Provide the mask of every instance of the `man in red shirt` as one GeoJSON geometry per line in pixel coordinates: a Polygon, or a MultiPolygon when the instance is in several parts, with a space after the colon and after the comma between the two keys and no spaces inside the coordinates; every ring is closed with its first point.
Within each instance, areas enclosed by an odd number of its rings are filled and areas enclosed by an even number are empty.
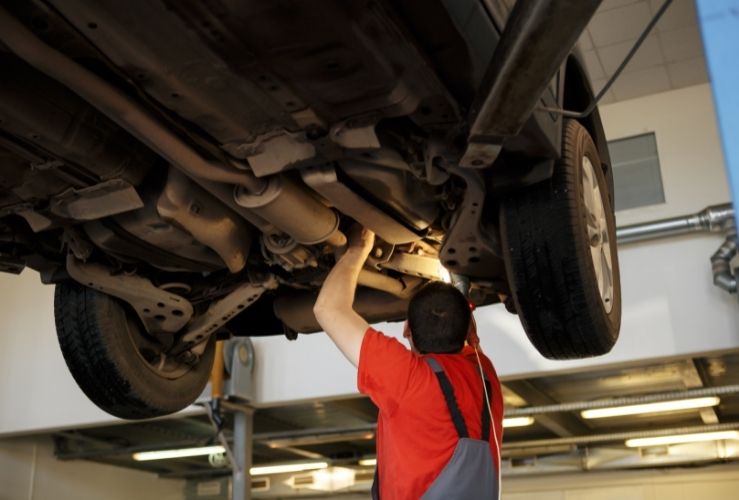
{"type": "Polygon", "coordinates": [[[474,321],[466,299],[457,289],[444,283],[430,283],[415,295],[410,303],[404,333],[411,349],[373,329],[352,309],[358,276],[373,245],[374,235],[367,230],[357,231],[350,235],[348,248],[327,277],[314,307],[318,322],[351,363],[358,367],[358,389],[372,399],[379,409],[377,440],[379,491],[374,490],[373,495],[384,500],[426,498],[497,498],[499,494],[500,449],[502,440],[503,401],[499,381],[490,360],[472,346],[464,344],[467,338],[476,339],[474,321]]]}

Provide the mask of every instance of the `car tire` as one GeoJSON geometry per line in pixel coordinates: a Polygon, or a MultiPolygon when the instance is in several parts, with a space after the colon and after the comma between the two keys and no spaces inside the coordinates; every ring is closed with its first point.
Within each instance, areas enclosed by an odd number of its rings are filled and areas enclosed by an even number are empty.
{"type": "Polygon", "coordinates": [[[615,219],[611,201],[612,197],[595,144],[586,129],[574,120],[566,120],[563,125],[562,156],[556,163],[551,179],[512,193],[502,200],[500,214],[501,236],[507,275],[516,310],[529,339],[542,355],[551,359],[583,358],[605,354],[613,348],[619,334],[621,315],[620,281],[616,245],[615,219]]]}
{"type": "Polygon", "coordinates": [[[108,413],[124,419],[140,419],[161,416],[178,411],[193,403],[203,390],[209,377],[214,355],[215,337],[211,338],[202,356],[191,366],[172,360],[160,364],[159,344],[146,334],[135,313],[115,298],[72,282],[57,284],[55,292],[55,319],[58,338],[63,356],[75,381],[92,402],[108,413]]]}

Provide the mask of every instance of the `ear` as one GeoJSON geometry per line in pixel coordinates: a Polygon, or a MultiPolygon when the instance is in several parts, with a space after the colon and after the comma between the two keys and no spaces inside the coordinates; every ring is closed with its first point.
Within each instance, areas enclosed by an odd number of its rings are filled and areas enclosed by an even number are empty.
{"type": "Polygon", "coordinates": [[[413,337],[412,336],[408,321],[406,320],[404,323],[403,333],[403,337],[407,339],[411,339],[413,337]]]}

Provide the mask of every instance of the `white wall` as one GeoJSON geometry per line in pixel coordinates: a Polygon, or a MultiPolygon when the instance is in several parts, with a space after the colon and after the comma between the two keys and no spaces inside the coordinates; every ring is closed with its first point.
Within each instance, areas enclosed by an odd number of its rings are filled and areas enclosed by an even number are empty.
{"type": "Polygon", "coordinates": [[[696,500],[736,500],[739,489],[739,465],[733,464],[688,471],[681,469],[659,469],[655,470],[565,474],[546,476],[526,476],[503,479],[502,500],[696,500]]]}
{"type": "Polygon", "coordinates": [[[655,131],[666,202],[663,204],[620,211],[617,215],[618,226],[680,215],[698,211],[710,204],[731,202],[714,110],[710,85],[704,84],[603,106],[600,111],[608,140],[617,139],[655,131]]]}
{"type": "Polygon", "coordinates": [[[27,269],[20,276],[0,274],[0,435],[18,430],[39,430],[47,428],[90,424],[111,419],[108,415],[91,403],[77,386],[67,369],[56,338],[53,313],[54,287],[41,285],[38,273],[27,269]]]}
{"type": "Polygon", "coordinates": [[[159,479],[156,475],[117,467],[81,461],[59,461],[53,455],[53,446],[50,437],[0,439],[0,500],[129,500],[133,498],[140,500],[181,500],[184,496],[184,480],[159,479]]]}
{"type": "MultiPolygon", "coordinates": [[[[613,352],[602,358],[569,362],[554,362],[543,359],[530,345],[516,318],[497,306],[482,308],[476,312],[483,348],[494,360],[502,377],[509,378],[602,365],[739,348],[739,311],[736,298],[713,287],[708,259],[722,241],[720,235],[701,235],[626,246],[620,250],[624,311],[621,337],[613,352]]],[[[0,274],[0,435],[114,421],[87,401],[66,371],[55,337],[52,315],[52,287],[43,287],[32,272],[18,277],[0,274]]],[[[618,214],[620,224],[683,214],[729,200],[708,85],[702,85],[602,107],[608,138],[618,138],[648,131],[656,131],[667,204],[618,214]]],[[[257,404],[277,404],[306,399],[348,396],[355,393],[355,372],[325,336],[318,334],[290,342],[281,337],[254,339],[256,351],[257,404]]],[[[400,335],[400,324],[382,327],[390,334],[400,335]]]]}

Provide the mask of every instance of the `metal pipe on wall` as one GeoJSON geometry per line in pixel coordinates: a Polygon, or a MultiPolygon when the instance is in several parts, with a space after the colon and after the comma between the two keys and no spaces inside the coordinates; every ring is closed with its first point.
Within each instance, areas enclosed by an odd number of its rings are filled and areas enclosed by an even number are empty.
{"type": "Polygon", "coordinates": [[[544,414],[616,407],[620,406],[635,405],[694,398],[739,394],[739,385],[719,386],[639,396],[617,398],[606,400],[583,401],[510,409],[505,412],[506,417],[534,416],[544,414]]]}
{"type": "Polygon", "coordinates": [[[714,283],[716,286],[730,293],[737,293],[737,276],[732,273],[731,265],[731,261],[737,253],[737,228],[732,217],[725,223],[727,224],[726,237],[724,242],[715,253],[711,256],[711,260],[714,283]]]}
{"type": "Polygon", "coordinates": [[[725,230],[727,222],[733,218],[734,211],[731,203],[710,206],[699,212],[694,214],[630,225],[617,228],[617,240],[619,244],[637,242],[656,238],[673,236],[695,232],[721,232],[725,230]]]}
{"type": "Polygon", "coordinates": [[[512,449],[527,448],[535,448],[562,445],[568,445],[589,444],[622,441],[630,439],[647,438],[686,434],[710,432],[719,432],[739,429],[739,422],[731,423],[706,425],[690,426],[674,428],[660,429],[655,429],[644,431],[628,431],[624,432],[576,436],[568,437],[512,442],[507,444],[503,443],[503,450],[508,451],[512,449]]]}
{"type": "Polygon", "coordinates": [[[737,234],[732,203],[718,205],[710,206],[697,213],[688,215],[620,227],[616,231],[618,244],[624,244],[696,232],[724,232],[726,236],[725,241],[711,257],[713,281],[716,286],[730,293],[737,293],[737,280],[739,276],[739,268],[734,275],[731,268],[731,261],[737,253],[737,234]]]}

